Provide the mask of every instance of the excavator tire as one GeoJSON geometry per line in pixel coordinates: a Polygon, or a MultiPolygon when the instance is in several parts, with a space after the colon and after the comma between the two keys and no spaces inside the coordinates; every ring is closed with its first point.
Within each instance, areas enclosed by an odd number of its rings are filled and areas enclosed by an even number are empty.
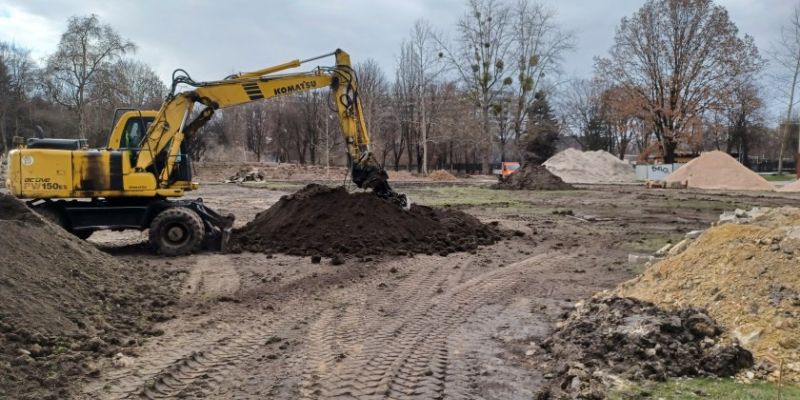
{"type": "Polygon", "coordinates": [[[185,207],[171,207],[164,210],[153,219],[149,228],[149,240],[156,252],[169,256],[187,255],[200,250],[205,234],[205,228],[199,215],[194,211],[185,207]]]}

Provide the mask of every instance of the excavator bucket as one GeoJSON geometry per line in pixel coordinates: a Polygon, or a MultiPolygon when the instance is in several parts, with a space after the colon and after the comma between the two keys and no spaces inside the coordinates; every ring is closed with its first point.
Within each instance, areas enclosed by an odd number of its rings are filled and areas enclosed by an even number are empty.
{"type": "Polygon", "coordinates": [[[352,170],[352,180],[360,188],[369,188],[379,197],[387,199],[405,209],[409,209],[410,205],[406,194],[396,192],[391,188],[388,182],[388,175],[384,169],[377,166],[369,165],[364,165],[354,164],[352,170]]]}

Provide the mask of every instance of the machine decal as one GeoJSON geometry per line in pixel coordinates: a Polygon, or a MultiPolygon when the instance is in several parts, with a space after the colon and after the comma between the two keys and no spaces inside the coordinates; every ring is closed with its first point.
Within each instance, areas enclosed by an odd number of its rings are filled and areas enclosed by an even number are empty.
{"type": "Polygon", "coordinates": [[[34,161],[34,160],[33,156],[29,155],[26,155],[22,157],[21,161],[22,165],[26,166],[30,166],[33,165],[34,161]]]}
{"type": "Polygon", "coordinates": [[[264,98],[263,94],[257,83],[253,82],[249,83],[243,84],[243,88],[251,100],[256,100],[264,98]]]}
{"type": "Polygon", "coordinates": [[[28,178],[23,178],[23,190],[30,190],[34,191],[43,190],[66,190],[68,186],[52,182],[51,183],[51,178],[43,178],[32,177],[28,178]]]}
{"type": "Polygon", "coordinates": [[[307,81],[296,84],[277,88],[274,89],[274,95],[288,94],[291,93],[304,90],[307,90],[311,88],[315,88],[317,85],[317,81],[307,81]]]}

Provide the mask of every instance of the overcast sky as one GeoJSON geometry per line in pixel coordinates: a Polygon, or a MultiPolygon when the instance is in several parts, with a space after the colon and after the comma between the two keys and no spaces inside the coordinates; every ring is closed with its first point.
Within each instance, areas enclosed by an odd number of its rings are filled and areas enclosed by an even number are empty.
{"type": "MultiPolygon", "coordinates": [[[[425,18],[444,34],[453,32],[456,20],[464,13],[464,0],[375,0],[211,1],[165,0],[114,1],[94,0],[68,1],[48,0],[0,0],[0,40],[11,41],[30,49],[38,60],[54,50],[70,16],[94,13],[140,47],[136,57],[150,64],[167,83],[174,68],[184,68],[197,80],[219,79],[232,72],[251,70],[297,58],[305,58],[329,52],[338,47],[349,51],[354,61],[375,58],[389,75],[393,73],[400,42],[405,38],[416,19],[425,18]]],[[[556,10],[561,27],[576,33],[577,49],[566,56],[565,71],[567,76],[588,77],[592,72],[593,57],[606,54],[612,42],[615,28],[622,17],[632,15],[645,0],[539,0],[556,10]]],[[[797,0],[717,0],[718,4],[724,5],[741,32],[752,35],[763,54],[780,35],[780,26],[786,22],[797,0]]]]}

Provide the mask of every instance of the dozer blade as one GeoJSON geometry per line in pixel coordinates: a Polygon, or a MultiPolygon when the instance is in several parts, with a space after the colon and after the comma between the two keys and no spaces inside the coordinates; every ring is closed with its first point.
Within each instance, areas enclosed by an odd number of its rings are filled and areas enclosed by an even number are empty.
{"type": "Polygon", "coordinates": [[[232,228],[235,218],[234,214],[221,215],[204,205],[202,199],[198,198],[197,200],[188,201],[187,206],[194,210],[202,219],[206,229],[206,236],[204,242],[206,248],[213,251],[217,250],[224,252],[231,234],[232,228]]]}

